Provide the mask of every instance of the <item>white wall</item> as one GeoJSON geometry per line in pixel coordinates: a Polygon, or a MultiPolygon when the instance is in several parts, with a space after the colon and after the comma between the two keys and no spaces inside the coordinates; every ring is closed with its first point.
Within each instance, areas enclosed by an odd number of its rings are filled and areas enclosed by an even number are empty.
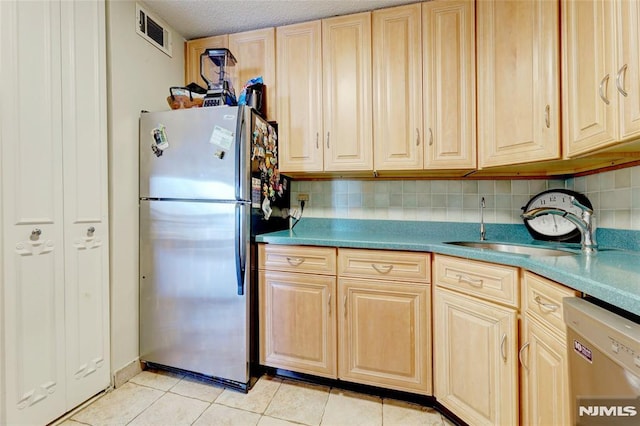
{"type": "Polygon", "coordinates": [[[166,99],[170,86],[183,85],[184,75],[184,37],[172,31],[173,57],[169,57],[142,38],[135,32],[135,0],[107,0],[107,40],[109,139],[109,159],[111,266],[111,346],[112,371],[116,371],[138,358],[138,200],[138,120],[141,110],[157,111],[169,109],[166,99]]]}

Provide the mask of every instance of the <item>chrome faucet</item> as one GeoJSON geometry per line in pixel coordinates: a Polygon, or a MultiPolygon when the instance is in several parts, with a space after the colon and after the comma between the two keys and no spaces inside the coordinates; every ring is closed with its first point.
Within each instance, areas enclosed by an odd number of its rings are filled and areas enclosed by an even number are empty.
{"type": "Polygon", "coordinates": [[[482,241],[486,240],[486,231],[483,216],[483,210],[484,210],[486,206],[484,197],[481,198],[480,207],[480,240],[482,241]]]}
{"type": "Polygon", "coordinates": [[[592,209],[582,204],[572,196],[570,202],[581,210],[581,215],[576,215],[575,213],[559,208],[546,207],[534,208],[522,214],[521,217],[526,220],[529,220],[545,214],[559,215],[576,225],[581,234],[581,248],[584,253],[595,253],[597,250],[596,235],[596,227],[594,213],[592,209]]]}

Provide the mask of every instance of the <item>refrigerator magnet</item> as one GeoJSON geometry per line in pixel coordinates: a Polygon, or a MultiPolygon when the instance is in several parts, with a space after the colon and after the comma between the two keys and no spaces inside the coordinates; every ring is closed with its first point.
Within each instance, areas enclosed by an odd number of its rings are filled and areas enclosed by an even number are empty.
{"type": "Polygon", "coordinates": [[[219,126],[217,124],[214,128],[209,141],[210,143],[221,147],[226,150],[230,149],[233,143],[234,132],[219,126]]]}
{"type": "Polygon", "coordinates": [[[270,217],[272,213],[272,209],[270,205],[270,201],[266,196],[262,203],[262,212],[263,210],[265,220],[269,220],[270,217]]]}
{"type": "MultiPolygon", "coordinates": [[[[163,151],[169,147],[169,145],[165,127],[163,124],[159,124],[158,127],[154,128],[151,132],[155,145],[152,146],[152,150],[154,147],[159,150],[163,151]]],[[[156,152],[155,148],[154,152],[156,152]]]]}

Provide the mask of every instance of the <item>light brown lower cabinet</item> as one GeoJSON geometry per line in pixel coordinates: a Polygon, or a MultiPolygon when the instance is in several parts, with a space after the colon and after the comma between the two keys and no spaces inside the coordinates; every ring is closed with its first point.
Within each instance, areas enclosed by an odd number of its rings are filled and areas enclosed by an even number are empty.
{"type": "Polygon", "coordinates": [[[344,380],[386,388],[423,394],[431,394],[430,297],[430,285],[395,282],[340,278],[338,284],[339,304],[339,377],[344,380]]]}
{"type": "Polygon", "coordinates": [[[517,360],[518,338],[518,268],[440,255],[434,255],[433,343],[434,371],[434,395],[440,403],[470,425],[517,425],[519,420],[518,367],[517,360]]]}
{"type": "Polygon", "coordinates": [[[569,391],[568,380],[566,341],[529,315],[525,315],[523,319],[523,345],[521,353],[522,405],[522,425],[570,425],[569,391]]]}
{"type": "Polygon", "coordinates": [[[327,276],[269,271],[260,271],[260,361],[263,365],[331,378],[336,378],[336,317],[335,300],[336,278],[332,276],[327,276]]]}
{"type": "Polygon", "coordinates": [[[434,395],[438,401],[470,425],[514,425],[518,424],[517,310],[437,287],[434,292],[434,395]]]}
{"type": "Polygon", "coordinates": [[[469,425],[568,425],[571,421],[568,380],[566,329],[563,322],[562,299],[579,295],[576,291],[527,271],[514,267],[434,254],[432,282],[430,253],[298,246],[261,245],[259,249],[260,364],[297,372],[436,397],[437,401],[469,425]]]}
{"type": "Polygon", "coordinates": [[[330,378],[337,378],[336,319],[336,249],[327,247],[306,247],[260,244],[259,249],[259,322],[259,360],[262,365],[330,378]]]}
{"type": "Polygon", "coordinates": [[[432,393],[430,303],[430,254],[377,250],[359,250],[339,249],[337,274],[340,280],[336,294],[335,249],[314,247],[261,245],[259,249],[260,363],[266,366],[397,390],[427,395],[432,393]]]}
{"type": "Polygon", "coordinates": [[[571,425],[571,403],[569,394],[568,371],[568,360],[566,336],[566,327],[563,320],[562,298],[578,296],[578,292],[525,270],[523,277],[522,307],[523,311],[521,338],[521,347],[519,353],[521,368],[521,386],[522,424],[543,426],[548,425],[571,425]]]}

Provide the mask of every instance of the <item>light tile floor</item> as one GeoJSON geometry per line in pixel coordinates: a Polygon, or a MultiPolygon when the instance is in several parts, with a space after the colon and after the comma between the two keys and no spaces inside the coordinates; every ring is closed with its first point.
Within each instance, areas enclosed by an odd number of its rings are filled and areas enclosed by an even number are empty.
{"type": "Polygon", "coordinates": [[[454,425],[433,409],[410,403],[290,380],[265,376],[261,377],[249,393],[245,394],[200,381],[191,377],[160,371],[143,371],[124,385],[108,393],[60,424],[60,426],[100,425],[123,425],[174,426],[183,425],[206,426],[252,426],[322,425],[331,426],[388,426],[437,425],[447,426],[454,425]]]}

